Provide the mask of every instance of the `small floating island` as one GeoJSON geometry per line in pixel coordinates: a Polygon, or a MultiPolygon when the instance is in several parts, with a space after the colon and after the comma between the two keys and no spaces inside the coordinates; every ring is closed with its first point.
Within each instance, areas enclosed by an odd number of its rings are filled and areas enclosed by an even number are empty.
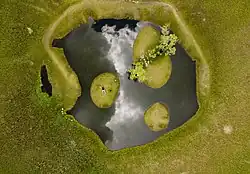
{"type": "Polygon", "coordinates": [[[107,108],[111,107],[111,106],[115,100],[118,94],[119,89],[120,85],[119,79],[116,75],[112,73],[107,72],[99,75],[94,79],[91,85],[90,93],[91,97],[92,100],[95,105],[100,108],[107,108]]]}
{"type": "Polygon", "coordinates": [[[151,49],[153,49],[158,45],[160,38],[160,31],[156,30],[154,27],[150,26],[146,26],[141,29],[141,30],[138,34],[135,41],[134,40],[133,51],[133,57],[134,61],[135,61],[141,57],[143,55],[147,53],[145,52],[151,49]]]}
{"type": "Polygon", "coordinates": [[[153,131],[160,131],[166,128],[167,128],[169,121],[169,114],[167,106],[164,104],[157,102],[148,108],[144,115],[144,120],[147,126],[153,131]]]}
{"type": "Polygon", "coordinates": [[[172,64],[170,59],[169,56],[160,56],[146,68],[146,78],[144,82],[146,85],[152,88],[156,88],[154,89],[160,88],[166,84],[169,79],[171,75],[172,68],[172,64]]]}

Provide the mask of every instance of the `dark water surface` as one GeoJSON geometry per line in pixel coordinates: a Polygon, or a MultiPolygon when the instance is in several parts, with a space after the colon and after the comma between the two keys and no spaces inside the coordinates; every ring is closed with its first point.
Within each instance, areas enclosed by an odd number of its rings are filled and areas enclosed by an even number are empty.
{"type": "MultiPolygon", "coordinates": [[[[74,115],[77,120],[85,126],[95,131],[106,145],[111,149],[119,149],[144,144],[152,141],[167,132],[176,128],[184,123],[194,115],[198,108],[196,93],[196,81],[195,64],[180,45],[177,45],[177,50],[176,55],[171,57],[172,65],[172,73],[170,78],[166,85],[159,89],[152,89],[142,84],[128,80],[128,76],[117,71],[117,64],[112,61],[109,54],[110,54],[111,45],[101,32],[100,28],[107,23],[111,26],[118,24],[120,29],[124,28],[127,23],[131,29],[135,27],[138,21],[114,20],[109,19],[99,21],[90,28],[86,23],[74,30],[62,39],[53,41],[53,46],[63,48],[66,57],[69,64],[76,73],[79,79],[82,90],[82,95],[78,99],[72,110],[68,111],[70,114],[74,115]],[[105,72],[111,72],[118,73],[121,83],[120,92],[117,100],[110,109],[100,109],[93,104],[90,95],[90,87],[93,79],[98,75],[105,72]],[[168,128],[159,132],[153,132],[145,125],[143,115],[146,109],[156,102],[163,102],[169,106],[170,120],[168,128]]],[[[117,57],[120,67],[122,65],[128,69],[132,62],[132,49],[127,42],[122,42],[122,47],[117,57]]]]}
{"type": "Polygon", "coordinates": [[[47,70],[46,65],[42,65],[40,72],[41,80],[41,85],[42,83],[41,88],[42,92],[44,92],[48,94],[50,96],[52,96],[52,86],[50,82],[49,81],[48,74],[47,70]]]}

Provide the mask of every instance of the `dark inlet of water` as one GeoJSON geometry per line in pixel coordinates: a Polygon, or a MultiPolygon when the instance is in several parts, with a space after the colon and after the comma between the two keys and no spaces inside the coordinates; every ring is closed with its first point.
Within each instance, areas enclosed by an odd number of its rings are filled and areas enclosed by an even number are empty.
{"type": "Polygon", "coordinates": [[[40,72],[41,80],[41,84],[42,82],[41,88],[42,92],[44,92],[48,94],[50,96],[52,96],[52,86],[50,82],[49,81],[48,76],[47,69],[45,65],[44,64],[41,68],[40,72]]]}
{"type": "Polygon", "coordinates": [[[82,90],[82,95],[78,99],[72,110],[68,111],[70,114],[74,115],[77,120],[85,126],[95,131],[108,148],[113,149],[119,149],[144,144],[152,141],[161,135],[180,126],[194,115],[198,108],[196,93],[196,81],[195,64],[180,45],[177,45],[177,50],[176,55],[171,57],[172,65],[172,73],[170,78],[166,85],[159,89],[152,89],[142,84],[129,80],[126,71],[130,66],[132,62],[132,44],[137,34],[135,30],[123,29],[127,23],[131,28],[135,27],[138,21],[130,20],[131,21],[110,19],[108,20],[99,20],[91,27],[85,24],[74,30],[62,39],[53,40],[53,46],[63,48],[66,57],[69,64],[76,73],[79,79],[82,90]],[[90,87],[93,79],[98,75],[105,72],[113,72],[118,74],[121,81],[119,95],[116,101],[111,108],[105,109],[100,109],[95,106],[91,100],[90,93],[90,87]],[[168,104],[170,115],[170,122],[168,128],[159,132],[152,132],[145,124],[143,115],[146,109],[155,102],[162,102],[168,104]],[[108,26],[102,33],[100,29],[107,21],[110,27],[119,23],[119,30],[113,30],[108,26]]]}

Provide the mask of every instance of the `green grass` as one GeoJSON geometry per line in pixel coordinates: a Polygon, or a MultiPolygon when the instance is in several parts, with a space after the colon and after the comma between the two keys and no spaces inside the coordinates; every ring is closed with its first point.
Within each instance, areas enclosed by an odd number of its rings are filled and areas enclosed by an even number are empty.
{"type": "Polygon", "coordinates": [[[134,40],[133,49],[133,57],[134,61],[135,61],[140,58],[141,58],[141,56],[145,55],[146,52],[154,48],[159,44],[160,36],[160,32],[155,29],[151,26],[146,26],[141,29],[141,30],[138,34],[135,41],[134,40]]]}
{"type": "Polygon", "coordinates": [[[164,129],[167,128],[169,121],[169,115],[167,106],[163,105],[165,104],[159,103],[157,102],[149,107],[144,114],[144,118],[145,122],[152,131],[159,131],[164,129]]]}
{"type": "Polygon", "coordinates": [[[103,73],[99,75],[93,80],[93,81],[91,85],[90,94],[93,102],[97,107],[102,108],[107,108],[111,107],[114,101],[116,100],[118,93],[120,85],[119,79],[117,76],[112,73],[103,73]]]}
{"type": "Polygon", "coordinates": [[[62,20],[58,20],[68,7],[79,1],[75,0],[60,1],[16,1],[3,1],[0,8],[0,19],[2,26],[0,30],[0,66],[0,155],[0,173],[109,173],[210,173],[245,174],[250,173],[249,163],[250,159],[249,132],[249,109],[250,98],[249,94],[250,54],[249,43],[250,13],[247,7],[250,6],[250,1],[246,0],[239,1],[235,0],[224,1],[220,0],[190,0],[186,1],[174,0],[167,1],[172,5],[162,4],[153,4],[149,1],[145,4],[127,3],[123,1],[82,1],[77,10],[70,10],[63,16],[62,20]],[[124,16],[137,19],[149,20],[161,25],[166,22],[170,22],[171,29],[175,32],[182,44],[196,62],[197,72],[197,91],[199,106],[199,110],[194,117],[181,127],[163,136],[152,143],[142,146],[111,152],[104,146],[95,134],[78,123],[70,116],[61,114],[61,107],[71,108],[79,94],[80,89],[75,75],[65,62],[65,58],[50,48],[49,43],[54,36],[64,35],[72,27],[76,26],[83,21],[86,14],[84,7],[97,18],[112,17],[122,18],[124,16]],[[50,78],[53,84],[57,83],[57,87],[52,89],[57,95],[51,98],[40,92],[39,71],[42,64],[48,65],[50,78]],[[27,27],[32,29],[33,33],[29,34],[27,27]],[[68,88],[71,92],[69,96],[68,88]],[[78,22],[74,20],[75,16],[78,22]]]}
{"type": "Polygon", "coordinates": [[[159,56],[161,57],[157,57],[146,69],[146,72],[145,77],[146,75],[146,79],[144,82],[146,85],[152,88],[160,88],[166,84],[170,77],[172,69],[172,64],[170,59],[169,56],[159,56]]]}

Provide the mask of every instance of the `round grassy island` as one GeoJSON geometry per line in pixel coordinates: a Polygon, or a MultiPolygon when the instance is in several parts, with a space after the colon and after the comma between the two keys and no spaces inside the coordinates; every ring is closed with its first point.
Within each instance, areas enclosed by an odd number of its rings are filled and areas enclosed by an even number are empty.
{"type": "Polygon", "coordinates": [[[102,108],[107,108],[111,107],[111,106],[115,100],[118,94],[120,83],[119,79],[115,74],[111,73],[103,73],[95,77],[95,78],[92,83],[91,86],[90,92],[91,98],[93,102],[97,107],[102,108]]]}
{"type": "Polygon", "coordinates": [[[149,128],[153,131],[160,131],[166,128],[167,128],[169,121],[169,115],[167,106],[161,103],[157,102],[149,107],[144,114],[144,118],[145,122],[149,128]]]}
{"type": "Polygon", "coordinates": [[[160,31],[157,30],[151,26],[146,26],[141,29],[141,30],[138,34],[135,41],[134,40],[133,51],[133,60],[139,59],[142,56],[140,55],[144,55],[147,51],[152,49],[156,47],[158,45],[160,38],[160,31]]]}
{"type": "Polygon", "coordinates": [[[146,79],[144,82],[146,85],[152,88],[160,88],[166,84],[170,77],[172,69],[172,64],[169,56],[159,56],[146,68],[146,79]]]}

